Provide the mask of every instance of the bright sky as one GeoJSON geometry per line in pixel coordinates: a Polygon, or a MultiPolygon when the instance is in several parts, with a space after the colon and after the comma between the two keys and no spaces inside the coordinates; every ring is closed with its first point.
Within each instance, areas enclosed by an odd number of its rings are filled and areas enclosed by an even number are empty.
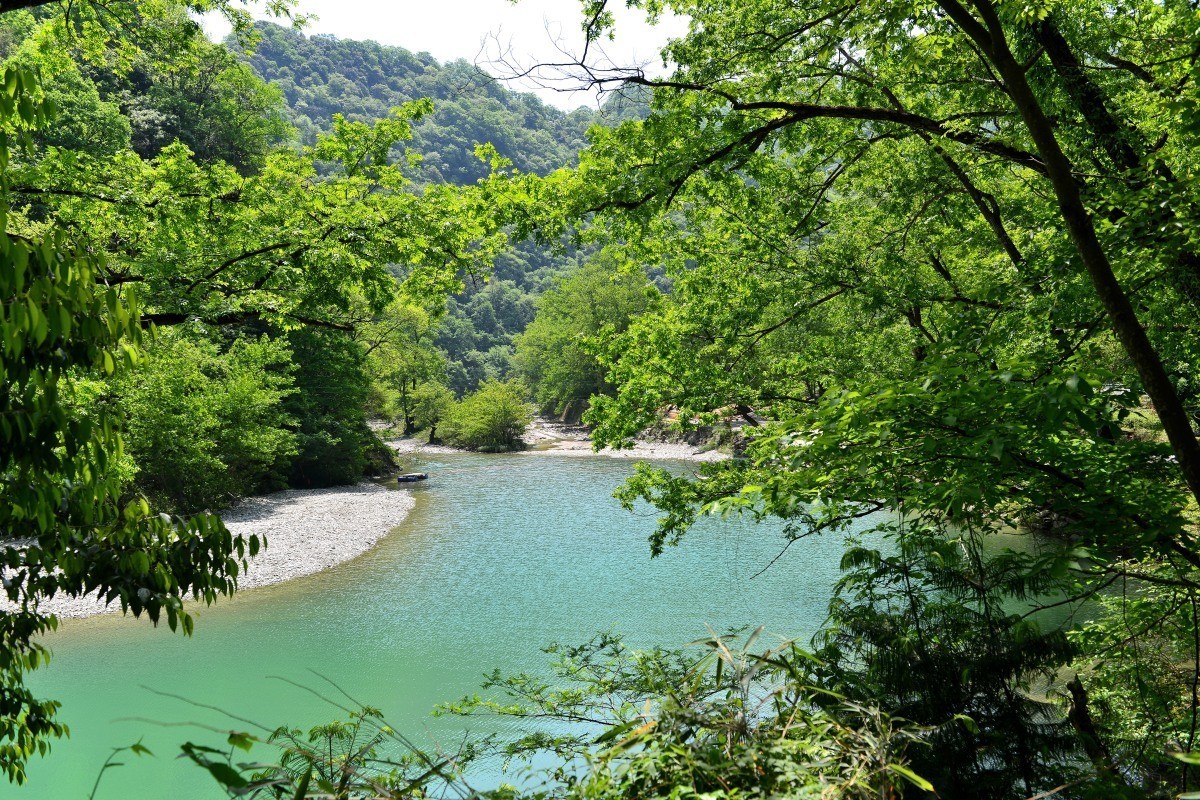
{"type": "MultiPolygon", "coordinates": [[[[328,33],[347,39],[360,39],[400,46],[415,52],[426,51],[442,62],[462,58],[477,64],[494,75],[513,74],[515,67],[564,60],[560,49],[577,55],[583,48],[582,14],[579,0],[452,0],[299,0],[297,12],[317,16],[304,30],[305,34],[328,33]],[[495,64],[503,53],[514,69],[495,64]]],[[[613,66],[643,66],[649,74],[662,74],[663,66],[659,51],[669,38],[684,34],[687,20],[677,17],[665,18],[656,27],[647,25],[641,12],[626,10],[621,0],[610,2],[616,15],[616,40],[603,44],[603,51],[613,66]]],[[[535,92],[546,102],[564,109],[596,104],[593,96],[585,92],[562,92],[527,80],[509,82],[510,89],[535,92]]],[[[230,30],[224,20],[211,15],[203,21],[210,37],[220,40],[230,30]]]]}

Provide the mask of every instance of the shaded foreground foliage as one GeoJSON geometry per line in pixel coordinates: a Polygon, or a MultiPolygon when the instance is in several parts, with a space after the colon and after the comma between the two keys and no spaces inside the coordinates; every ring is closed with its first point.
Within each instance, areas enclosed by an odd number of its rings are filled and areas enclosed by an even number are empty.
{"type": "Polygon", "coordinates": [[[296,798],[326,796],[340,799],[419,796],[581,798],[699,795],[715,797],[891,798],[905,786],[930,787],[906,766],[909,750],[922,747],[918,730],[899,720],[806,685],[812,658],[789,643],[756,650],[757,631],[738,646],[731,637],[713,637],[700,644],[704,651],[630,651],[617,636],[603,635],[581,646],[551,646],[554,684],[532,675],[491,676],[486,686],[498,693],[491,699],[472,697],[443,707],[439,712],[464,716],[494,715],[525,720],[529,732],[514,741],[491,737],[465,743],[456,753],[423,752],[387,725],[377,708],[346,708],[348,719],[305,732],[284,728],[258,734],[232,732],[225,750],[189,744],[183,750],[234,797],[296,798]],[[553,781],[522,793],[510,785],[481,792],[470,786],[471,767],[482,760],[531,760],[541,756],[554,760],[553,781]],[[241,760],[256,742],[271,745],[281,753],[277,764],[251,763],[241,760]]]}

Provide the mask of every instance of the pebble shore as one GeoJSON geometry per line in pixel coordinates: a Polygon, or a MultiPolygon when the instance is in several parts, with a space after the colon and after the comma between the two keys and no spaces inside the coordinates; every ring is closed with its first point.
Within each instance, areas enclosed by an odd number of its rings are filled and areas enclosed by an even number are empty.
{"type": "MultiPolygon", "coordinates": [[[[355,486],[308,490],[287,490],[264,496],[244,499],[220,516],[233,534],[266,536],[269,545],[250,561],[250,570],[239,578],[239,590],[269,585],[325,570],[365,552],[403,521],[416,502],[406,489],[390,490],[374,484],[364,483],[355,486]]],[[[95,595],[78,598],[58,597],[42,603],[41,609],[62,618],[76,618],[121,611],[118,602],[106,607],[95,595]]]]}
{"type": "Polygon", "coordinates": [[[721,461],[729,458],[728,454],[715,450],[703,450],[694,446],[681,443],[638,442],[632,447],[619,450],[607,447],[595,452],[590,442],[586,441],[559,440],[532,450],[520,451],[529,454],[548,453],[573,456],[601,456],[615,458],[646,460],[660,459],[705,462],[721,461]]]}
{"type": "MultiPolygon", "coordinates": [[[[700,462],[713,462],[730,458],[729,453],[714,449],[704,449],[690,444],[647,441],[637,441],[631,448],[617,449],[607,447],[597,451],[593,449],[585,427],[565,425],[540,419],[529,426],[523,438],[528,449],[516,452],[520,455],[543,455],[548,454],[587,457],[602,456],[612,458],[648,460],[682,460],[700,462]]],[[[386,441],[393,449],[402,454],[444,454],[465,452],[459,449],[441,445],[429,445],[412,438],[401,438],[386,441]]]]}

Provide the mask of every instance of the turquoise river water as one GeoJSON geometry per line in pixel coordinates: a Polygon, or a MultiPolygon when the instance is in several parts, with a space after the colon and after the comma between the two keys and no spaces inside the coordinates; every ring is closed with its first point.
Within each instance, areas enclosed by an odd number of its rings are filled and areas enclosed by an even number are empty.
{"type": "Polygon", "coordinates": [[[49,641],[55,659],[30,680],[36,691],[62,701],[61,718],[71,726],[71,738],[54,743],[52,755],[31,763],[27,787],[0,786],[0,797],[86,799],[111,748],[142,740],[155,756],[123,758],[127,765],[106,773],[95,797],[105,800],[198,800],[222,796],[201,769],[176,757],[184,740],[219,745],[222,737],[199,726],[246,729],[247,725],[167,694],[223,709],[270,727],[285,724],[306,727],[340,717],[343,713],[288,681],[326,691],[318,671],[359,700],[381,708],[390,724],[419,742],[458,742],[467,722],[428,716],[433,704],[476,692],[485,671],[544,670],[548,659],[539,649],[550,642],[581,643],[600,631],[617,630],[632,644],[678,646],[732,626],[765,626],[769,633],[806,641],[823,620],[842,547],[836,538],[797,541],[765,574],[751,578],[777,556],[784,542],[778,528],[735,520],[705,519],[682,544],[652,561],[646,540],[654,525],[653,510],[625,513],[610,494],[633,469],[628,460],[544,454],[499,456],[463,455],[422,456],[411,466],[431,472],[431,481],[398,489],[416,493],[416,507],[404,523],[367,554],[324,573],[240,594],[233,599],[198,611],[195,635],[190,639],[118,615],[67,621],[49,641]]]}

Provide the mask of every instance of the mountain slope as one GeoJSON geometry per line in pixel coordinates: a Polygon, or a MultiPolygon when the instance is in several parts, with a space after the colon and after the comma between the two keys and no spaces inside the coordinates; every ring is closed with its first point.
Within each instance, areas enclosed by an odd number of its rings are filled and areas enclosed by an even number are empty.
{"type": "Polygon", "coordinates": [[[340,113],[349,119],[369,122],[387,115],[390,108],[423,96],[434,100],[436,112],[415,127],[413,147],[426,158],[414,177],[420,182],[470,183],[484,175],[487,168],[474,157],[475,145],[489,141],[520,170],[542,174],[573,163],[584,143],[584,133],[599,115],[584,108],[568,113],[543,104],[535,95],[512,92],[462,59],[442,65],[429,55],[367,41],[345,40],[326,34],[309,35],[266,22],[257,24],[262,39],[248,61],[259,75],[282,90],[293,122],[303,143],[312,144],[318,133],[330,130],[332,114],[340,113]]]}

